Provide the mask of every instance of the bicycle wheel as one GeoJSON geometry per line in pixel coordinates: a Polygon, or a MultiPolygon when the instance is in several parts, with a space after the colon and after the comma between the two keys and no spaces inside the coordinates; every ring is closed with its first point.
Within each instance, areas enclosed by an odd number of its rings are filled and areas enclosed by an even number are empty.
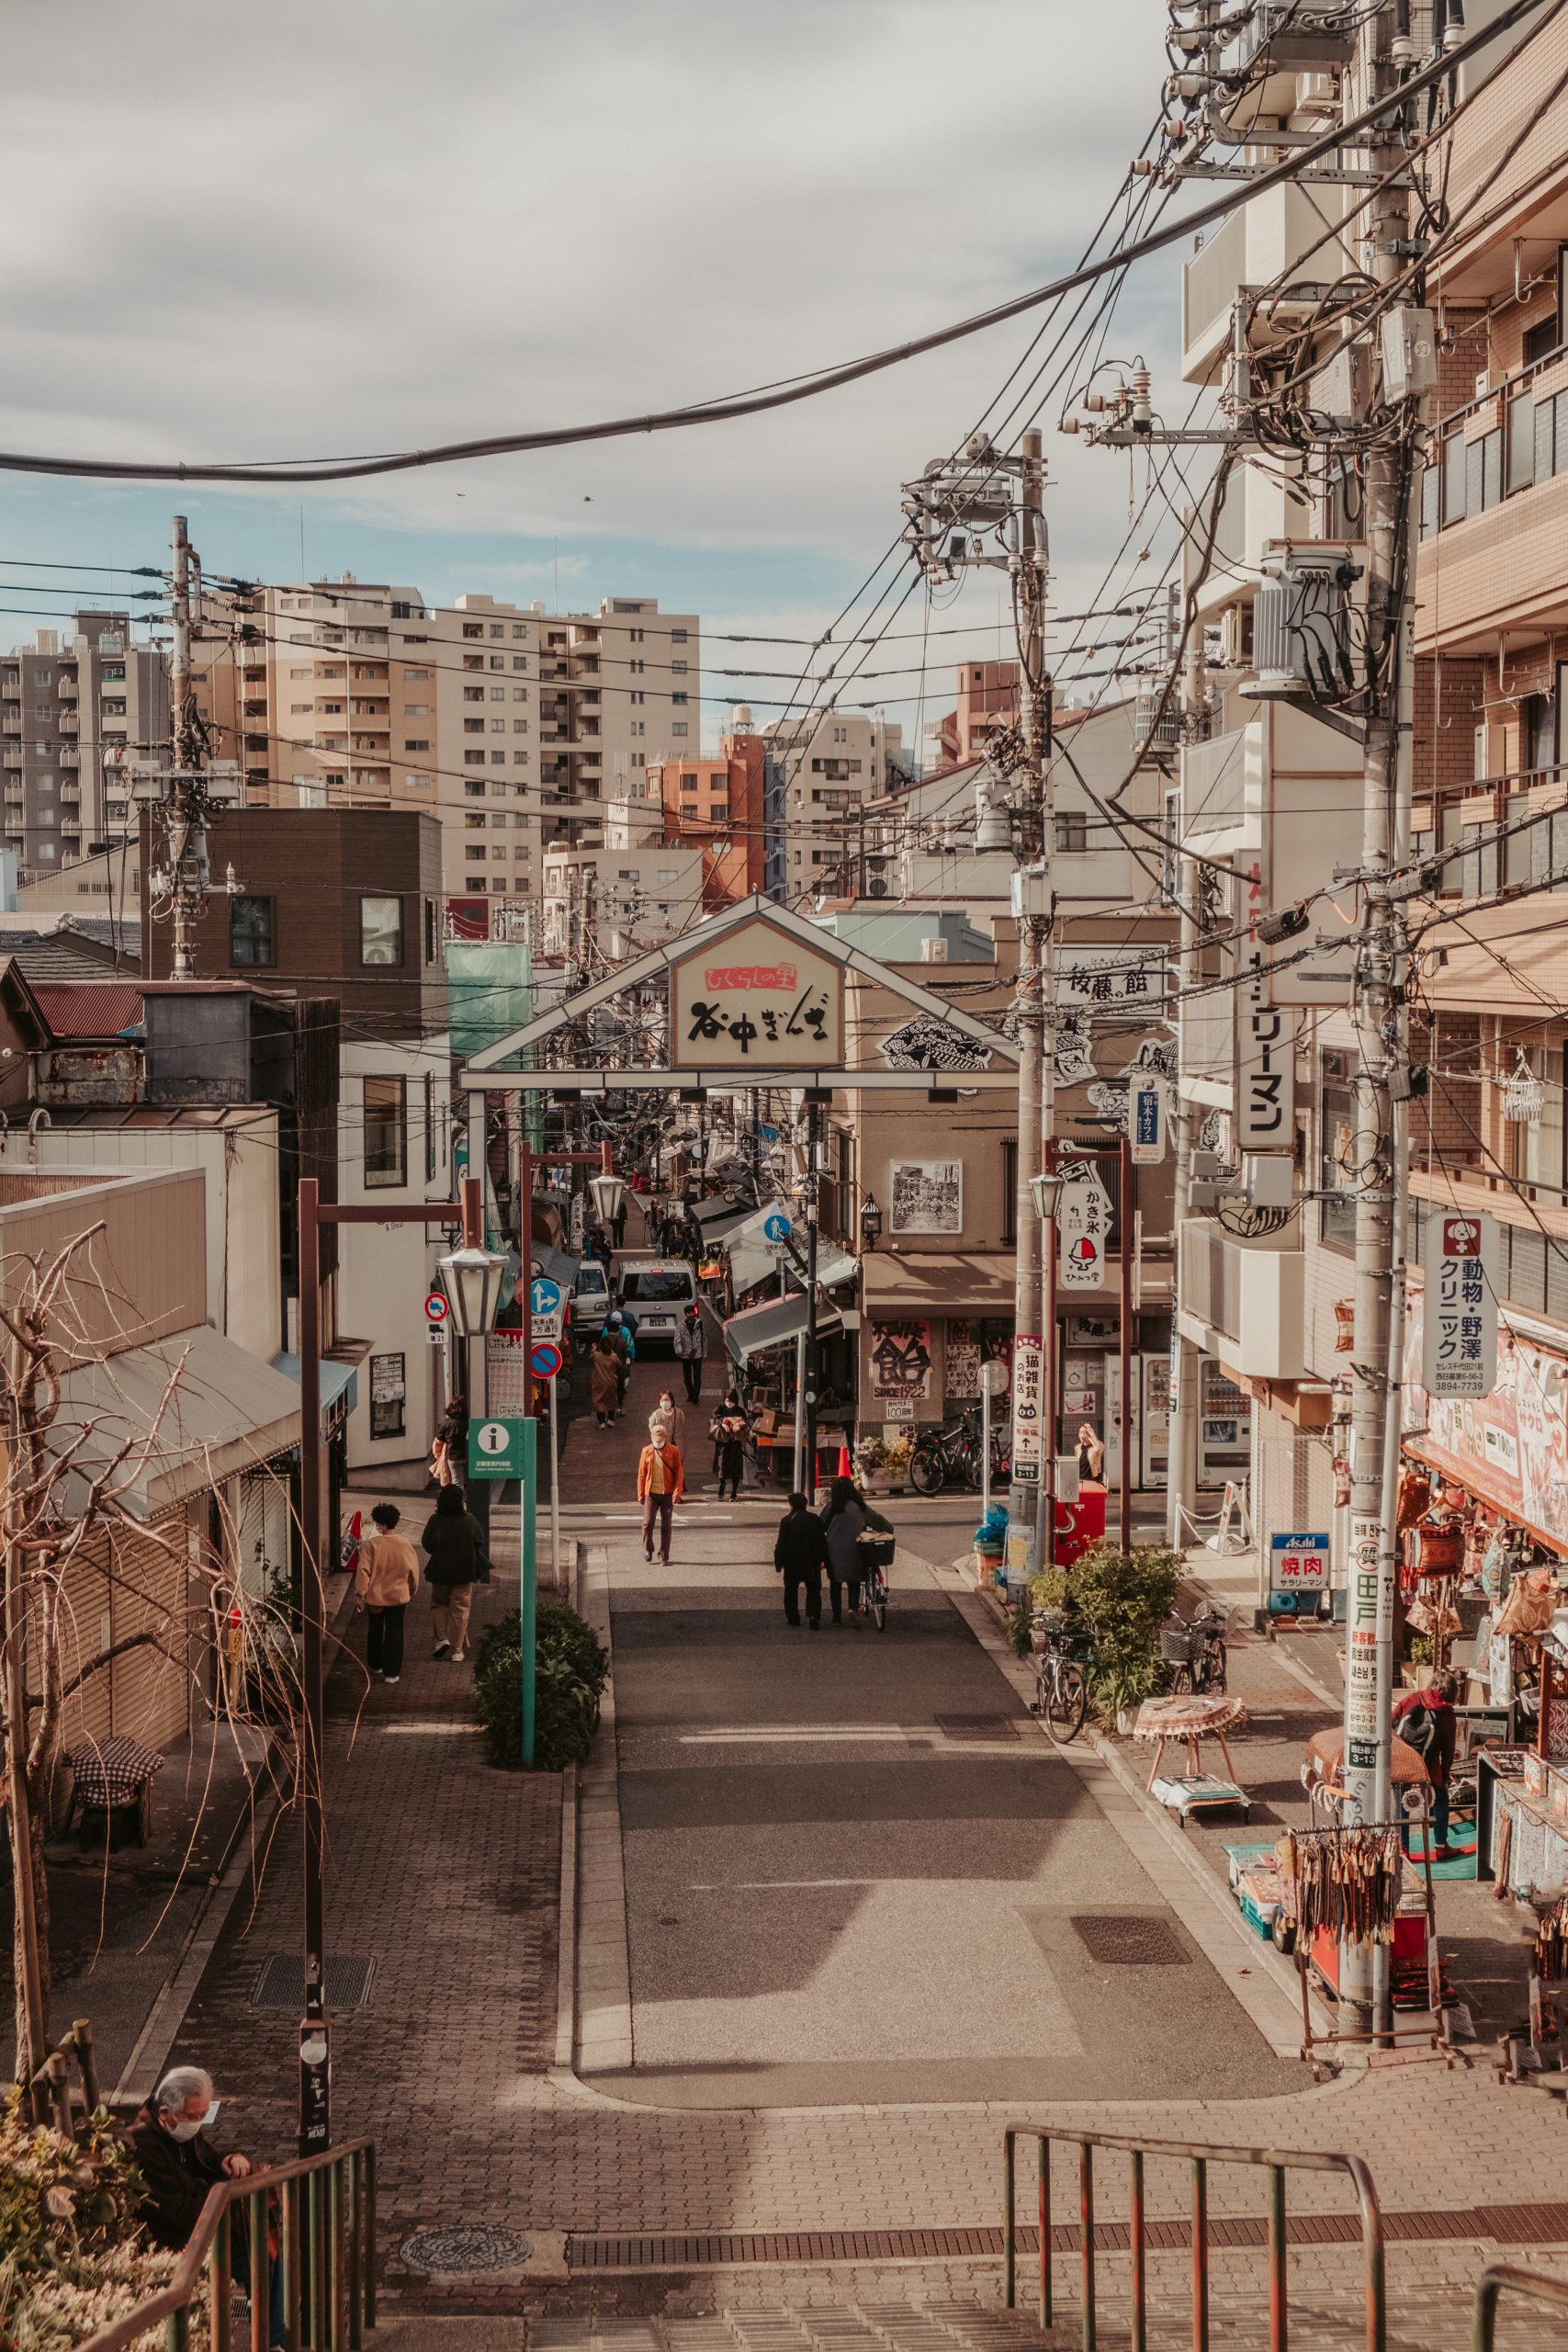
{"type": "Polygon", "coordinates": [[[1223,1638],[1214,1637],[1207,1644],[1204,1660],[1203,1688],[1207,1693],[1224,1694],[1227,1687],[1227,1647],[1223,1638]]]}
{"type": "Polygon", "coordinates": [[[1087,1687],[1082,1668],[1072,1659],[1057,1659],[1047,1687],[1044,1720],[1049,1735],[1056,1744],[1065,1745],[1073,1740],[1082,1727],[1087,1711],[1087,1687]]]}
{"type": "Polygon", "coordinates": [[[1193,1688],[1193,1673],[1190,1666],[1179,1665],[1171,1668],[1170,1695],[1180,1695],[1190,1693],[1193,1688]]]}
{"type": "Polygon", "coordinates": [[[887,1611],[888,1587],[885,1572],[877,1568],[868,1580],[867,1601],[870,1612],[878,1630],[886,1630],[887,1611]]]}
{"type": "Polygon", "coordinates": [[[1030,1705],[1030,1713],[1044,1721],[1047,1709],[1047,1693],[1052,1660],[1048,1653],[1036,1655],[1034,1658],[1035,1679],[1035,1695],[1030,1705]]]}
{"type": "Polygon", "coordinates": [[[970,1490],[979,1492],[983,1485],[982,1458],[979,1447],[972,1442],[965,1445],[960,1461],[965,1485],[970,1490]]]}
{"type": "Polygon", "coordinates": [[[909,1464],[910,1483],[921,1496],[933,1496],[940,1491],[943,1484],[943,1467],[940,1453],[933,1445],[926,1444],[916,1448],[911,1454],[909,1464]]]}

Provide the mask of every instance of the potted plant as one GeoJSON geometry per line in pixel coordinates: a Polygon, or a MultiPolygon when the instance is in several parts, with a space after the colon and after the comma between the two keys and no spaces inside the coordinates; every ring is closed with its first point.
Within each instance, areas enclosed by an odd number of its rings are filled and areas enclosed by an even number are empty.
{"type": "Polygon", "coordinates": [[[861,1440],[855,1447],[853,1458],[856,1481],[867,1495],[887,1495],[891,1487],[889,1463],[890,1448],[882,1439],[868,1436],[861,1440]]]}
{"type": "Polygon", "coordinates": [[[887,1483],[885,1492],[891,1488],[901,1489],[906,1482],[913,1447],[912,1438],[907,1434],[901,1434],[885,1442],[883,1448],[885,1458],[884,1469],[887,1483]]]}

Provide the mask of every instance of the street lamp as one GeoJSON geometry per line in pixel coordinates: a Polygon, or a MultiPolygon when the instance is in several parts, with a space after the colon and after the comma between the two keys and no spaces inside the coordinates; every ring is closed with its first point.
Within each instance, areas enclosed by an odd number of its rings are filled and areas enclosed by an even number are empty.
{"type": "Polygon", "coordinates": [[[1030,1190],[1036,1216],[1043,1224],[1053,1220],[1057,1213],[1066,1180],[1061,1174],[1043,1174],[1033,1175],[1030,1180],[1030,1190]]]}
{"type": "Polygon", "coordinates": [[[589,1180],[589,1190],[601,1222],[607,1227],[613,1226],[623,1206],[626,1187],[624,1179],[606,1171],[603,1171],[589,1180]]]}
{"type": "Polygon", "coordinates": [[[493,1329],[499,1313],[502,1283],[509,1262],[507,1256],[470,1244],[456,1250],[439,1260],[439,1267],[451,1307],[455,1332],[461,1340],[483,1338],[493,1329]]]}
{"type": "Polygon", "coordinates": [[[869,1193],[863,1204],[860,1216],[860,1230],[863,1250],[868,1253],[874,1252],[882,1233],[884,1221],[882,1211],[874,1195],[869,1193]]]}

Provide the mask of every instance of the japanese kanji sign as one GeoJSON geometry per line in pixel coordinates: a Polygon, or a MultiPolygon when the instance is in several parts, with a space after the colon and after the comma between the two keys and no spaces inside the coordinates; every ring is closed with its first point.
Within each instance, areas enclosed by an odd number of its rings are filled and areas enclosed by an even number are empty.
{"type": "Polygon", "coordinates": [[[1020,1335],[1015,1339],[1012,1362],[1013,1385],[1012,1478],[1015,1484],[1039,1485],[1043,1450],[1044,1414],[1043,1348],[1040,1335],[1020,1335]]]}
{"type": "Polygon", "coordinates": [[[1461,1213],[1433,1204],[1428,1214],[1424,1253],[1423,1350],[1422,1385],[1430,1397],[1440,1399],[1484,1396],[1495,1387],[1497,1374],[1497,1229],[1491,1216],[1461,1213]]]}
{"type": "Polygon", "coordinates": [[[824,1069],[841,1066],[844,1057],[842,969],[839,964],[760,917],[726,932],[720,941],[698,948],[671,967],[671,1062],[674,1067],[741,1072],[753,1069],[824,1069]]]}
{"type": "Polygon", "coordinates": [[[1058,1282],[1064,1289],[1099,1289],[1105,1278],[1105,1251],[1111,1218],[1111,1201],[1099,1176],[1087,1167],[1075,1176],[1070,1169],[1065,1171],[1071,1179],[1063,1187],[1056,1220],[1058,1242],[1058,1282]]]}
{"type": "Polygon", "coordinates": [[[1129,1009],[1163,1011],[1168,989],[1168,966],[1165,955],[1154,950],[1071,945],[1057,950],[1056,1001],[1062,1012],[1124,1016],[1129,1009]]]}
{"type": "Polygon", "coordinates": [[[1243,1152],[1292,1149],[1294,1142],[1295,1011],[1269,1003],[1261,951],[1252,953],[1252,968],[1238,991],[1236,1011],[1234,1135],[1235,1148],[1243,1152]]]}
{"type": "Polygon", "coordinates": [[[869,1354],[872,1396],[882,1404],[923,1401],[929,1395],[932,1360],[930,1344],[930,1323],[925,1319],[878,1317],[871,1323],[869,1354]]]}

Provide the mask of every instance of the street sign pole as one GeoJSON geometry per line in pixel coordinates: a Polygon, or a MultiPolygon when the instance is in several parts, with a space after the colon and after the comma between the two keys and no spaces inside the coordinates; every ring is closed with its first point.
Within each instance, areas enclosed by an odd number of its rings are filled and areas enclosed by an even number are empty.
{"type": "Polygon", "coordinates": [[[535,1763],[536,1712],[536,1419],[529,1415],[522,1425],[520,1645],[521,1652],[522,1761],[525,1769],[531,1769],[535,1763]]]}
{"type": "Polygon", "coordinates": [[[551,1374],[548,1385],[549,1401],[550,1509],[551,1539],[550,1544],[552,1579],[558,1591],[560,1577],[558,1476],[558,1375],[551,1374]]]}

